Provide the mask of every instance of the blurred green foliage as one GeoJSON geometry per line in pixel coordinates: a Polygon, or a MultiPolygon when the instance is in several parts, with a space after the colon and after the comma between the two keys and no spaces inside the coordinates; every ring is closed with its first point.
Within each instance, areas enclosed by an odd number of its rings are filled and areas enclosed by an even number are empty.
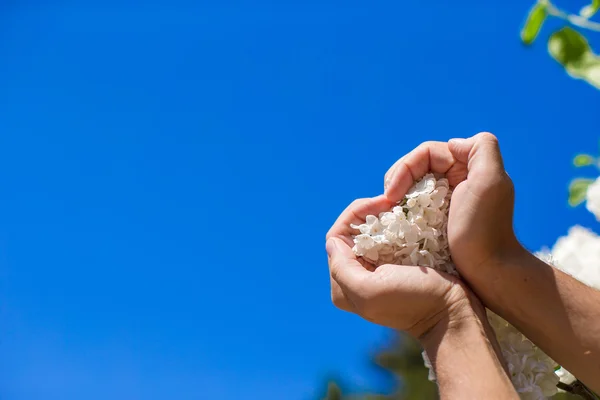
{"type": "Polygon", "coordinates": [[[594,53],[584,35],[575,29],[600,32],[600,23],[590,20],[600,10],[600,0],[596,0],[584,7],[576,14],[569,13],[560,9],[548,0],[538,0],[532,7],[521,30],[521,40],[526,45],[533,44],[540,32],[545,21],[549,16],[564,20],[568,25],[552,33],[548,39],[548,50],[550,55],[560,64],[571,77],[583,80],[600,90],[600,57],[594,53]]]}
{"type": "MultiPolygon", "coordinates": [[[[325,395],[317,400],[435,400],[439,398],[436,385],[428,380],[428,370],[424,365],[421,353],[422,349],[417,341],[405,333],[399,333],[394,343],[374,356],[373,363],[394,375],[398,383],[397,387],[392,394],[366,394],[348,393],[344,394],[337,382],[329,381],[325,395]]],[[[579,396],[567,393],[559,393],[551,399],[556,400],[575,400],[582,398],[579,396]]]]}
{"type": "Polygon", "coordinates": [[[428,369],[424,366],[423,359],[421,354],[422,350],[418,342],[410,336],[404,333],[399,333],[393,344],[375,355],[372,360],[377,366],[382,368],[395,377],[398,383],[397,387],[393,393],[385,395],[381,394],[343,394],[339,386],[333,382],[329,383],[326,395],[319,400],[433,400],[438,398],[437,386],[428,380],[428,369]]]}
{"type": "Polygon", "coordinates": [[[586,39],[580,33],[569,27],[565,27],[551,35],[548,44],[549,51],[553,58],[560,63],[571,77],[584,80],[600,90],[600,58],[592,52],[586,39]]]}
{"type": "Polygon", "coordinates": [[[530,11],[525,24],[521,32],[521,38],[524,43],[528,45],[532,43],[536,38],[548,14],[547,11],[547,7],[544,5],[539,3],[535,5],[530,11]]]}
{"type": "Polygon", "coordinates": [[[597,162],[596,158],[588,154],[579,154],[574,158],[573,163],[576,167],[590,166],[596,164],[597,162]]]}
{"type": "Polygon", "coordinates": [[[582,178],[577,178],[572,181],[569,187],[569,198],[568,200],[570,205],[574,207],[584,202],[586,195],[587,190],[590,184],[594,182],[594,179],[582,178]]]}
{"type": "MultiPolygon", "coordinates": [[[[570,206],[574,207],[580,205],[585,201],[588,188],[595,180],[597,178],[586,178],[580,177],[572,180],[569,186],[569,194],[568,201],[570,206]]],[[[595,157],[588,154],[578,154],[573,160],[573,165],[577,167],[583,167],[594,166],[600,169],[600,162],[599,157],[595,157]]],[[[596,171],[593,176],[597,176],[596,171]]]]}

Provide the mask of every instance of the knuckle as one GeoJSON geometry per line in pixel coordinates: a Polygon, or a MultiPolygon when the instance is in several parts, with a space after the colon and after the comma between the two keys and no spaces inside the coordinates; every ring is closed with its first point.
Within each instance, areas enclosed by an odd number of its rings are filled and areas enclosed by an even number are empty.
{"type": "Polygon", "coordinates": [[[446,146],[447,144],[448,143],[437,141],[425,141],[418,146],[417,149],[419,149],[422,151],[429,151],[429,150],[437,148],[442,145],[446,146]]]}
{"type": "Polygon", "coordinates": [[[477,135],[480,139],[496,144],[498,144],[498,138],[493,134],[489,132],[482,132],[477,135]]]}
{"type": "Polygon", "coordinates": [[[334,306],[342,310],[347,310],[348,308],[348,303],[344,296],[340,293],[335,291],[332,291],[331,296],[331,300],[334,306]]]}
{"type": "Polygon", "coordinates": [[[505,173],[503,178],[504,184],[508,191],[514,196],[515,192],[515,188],[514,183],[510,177],[507,173],[505,173]]]}
{"type": "Polygon", "coordinates": [[[417,154],[424,152],[428,152],[430,148],[434,146],[435,142],[433,141],[427,141],[423,142],[415,148],[414,153],[418,153],[417,154]]]}
{"type": "Polygon", "coordinates": [[[350,213],[356,217],[357,218],[362,219],[364,218],[359,218],[359,214],[360,215],[362,210],[363,210],[367,207],[372,203],[372,199],[368,198],[361,198],[355,200],[349,205],[347,209],[350,213]]]}
{"type": "Polygon", "coordinates": [[[369,200],[368,198],[358,198],[360,199],[355,199],[349,206],[349,208],[354,209],[362,206],[366,204],[369,200]]]}

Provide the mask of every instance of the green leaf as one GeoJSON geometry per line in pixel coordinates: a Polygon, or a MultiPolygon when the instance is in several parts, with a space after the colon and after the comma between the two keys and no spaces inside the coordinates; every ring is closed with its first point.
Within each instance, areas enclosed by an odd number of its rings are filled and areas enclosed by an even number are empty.
{"type": "Polygon", "coordinates": [[[584,178],[577,178],[579,179],[574,179],[571,183],[569,187],[569,198],[568,200],[570,205],[574,207],[582,203],[585,199],[587,190],[589,186],[595,180],[584,178]]]}
{"type": "Polygon", "coordinates": [[[600,8],[600,0],[592,0],[591,4],[584,7],[580,10],[580,15],[588,19],[595,15],[596,13],[600,8]]]}
{"type": "Polygon", "coordinates": [[[547,16],[547,12],[545,4],[537,3],[531,9],[529,13],[526,21],[521,31],[521,38],[524,44],[529,45],[533,43],[539,32],[547,16]]]}
{"type": "Polygon", "coordinates": [[[550,38],[548,44],[548,50],[552,57],[563,66],[571,77],[584,80],[596,88],[600,89],[600,57],[593,53],[585,37],[570,27],[565,27],[553,33],[550,38]]]}
{"type": "Polygon", "coordinates": [[[593,165],[596,161],[595,158],[587,154],[579,154],[574,158],[573,163],[576,167],[580,167],[593,165]]]}

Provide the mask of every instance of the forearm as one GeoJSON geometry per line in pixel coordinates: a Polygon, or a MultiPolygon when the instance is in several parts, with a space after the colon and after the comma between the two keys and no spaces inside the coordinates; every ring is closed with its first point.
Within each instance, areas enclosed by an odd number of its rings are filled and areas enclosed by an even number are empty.
{"type": "Polygon", "coordinates": [[[482,270],[495,271],[492,276],[484,273],[469,278],[470,283],[486,306],[510,322],[558,363],[570,371],[588,386],[596,391],[600,391],[600,312],[600,292],[588,287],[566,274],[548,265],[520,247],[505,257],[498,265],[487,266],[482,270]]]}
{"type": "Polygon", "coordinates": [[[519,399],[505,371],[498,355],[498,346],[492,330],[487,321],[483,307],[476,304],[463,309],[458,316],[446,316],[430,331],[421,337],[421,342],[429,358],[437,380],[441,400],[447,400],[471,398],[476,399],[519,399]]]}

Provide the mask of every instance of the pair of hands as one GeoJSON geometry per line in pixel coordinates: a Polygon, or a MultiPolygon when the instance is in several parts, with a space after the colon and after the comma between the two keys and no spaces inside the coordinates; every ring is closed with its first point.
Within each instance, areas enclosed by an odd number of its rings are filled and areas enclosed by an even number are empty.
{"type": "MultiPolygon", "coordinates": [[[[341,214],[328,233],[326,245],[330,268],[332,301],[338,308],[355,313],[372,322],[395,329],[406,331],[419,339],[442,321],[459,320],[473,310],[473,302],[479,302],[461,280],[425,267],[382,265],[377,268],[352,254],[353,236],[358,233],[349,226],[362,223],[368,214],[375,215],[388,210],[402,198],[415,181],[431,171],[445,174],[454,189],[449,210],[448,237],[451,255],[462,277],[469,282],[477,275],[489,275],[489,283],[493,285],[494,267],[500,259],[520,247],[514,234],[512,220],[514,200],[513,184],[505,171],[496,136],[489,133],[481,133],[468,139],[454,139],[447,142],[426,142],[396,162],[385,175],[385,194],[378,197],[356,200],[341,214]]],[[[485,291],[486,287],[473,287],[477,291],[485,291]]]]}

